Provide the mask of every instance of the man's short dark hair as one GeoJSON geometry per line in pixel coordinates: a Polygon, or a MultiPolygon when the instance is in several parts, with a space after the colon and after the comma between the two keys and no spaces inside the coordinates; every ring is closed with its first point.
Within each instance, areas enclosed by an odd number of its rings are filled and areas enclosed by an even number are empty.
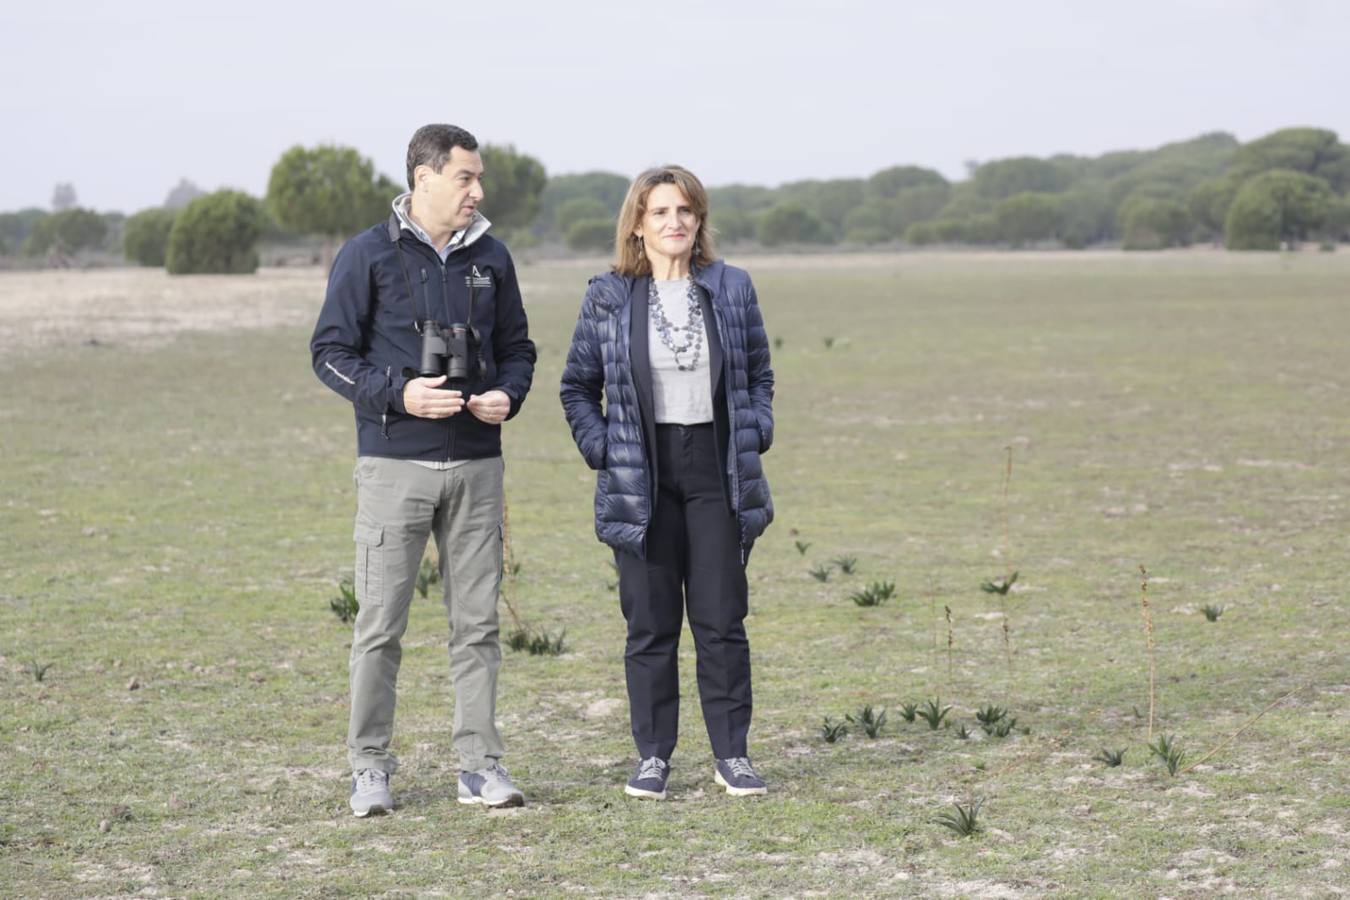
{"type": "Polygon", "coordinates": [[[470,132],[456,126],[445,124],[430,124],[421,127],[414,134],[409,144],[407,154],[407,182],[410,190],[414,189],[414,172],[417,166],[426,165],[439,173],[450,157],[453,148],[457,146],[468,151],[477,151],[479,142],[470,132]]]}

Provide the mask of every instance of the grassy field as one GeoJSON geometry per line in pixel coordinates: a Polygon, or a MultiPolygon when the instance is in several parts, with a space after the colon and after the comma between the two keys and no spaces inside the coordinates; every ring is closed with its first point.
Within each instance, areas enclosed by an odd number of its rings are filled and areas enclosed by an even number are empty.
{"type": "Polygon", "coordinates": [[[606,550],[593,539],[590,476],[571,445],[555,391],[588,267],[526,266],[521,275],[540,357],[532,396],[507,430],[508,496],[518,574],[506,586],[517,609],[535,627],[567,630],[562,657],[505,654],[498,707],[511,769],[531,801],[521,810],[489,814],[456,804],[445,615],[438,601],[417,599],[406,645],[395,748],[402,758],[395,814],[362,822],[348,813],[345,756],[347,627],[327,607],[351,561],[353,427],[349,408],[310,372],[306,340],[323,291],[318,273],[171,280],[154,271],[0,276],[9,345],[0,366],[0,892],[7,896],[433,895],[767,896],[1343,896],[1350,854],[1347,572],[1350,547],[1350,255],[1236,255],[1198,252],[1172,255],[972,255],[749,260],[775,349],[777,443],[766,459],[778,515],[750,561],[755,710],[750,749],[773,791],[761,800],[734,800],[716,790],[693,682],[692,640],[683,641],[684,721],[667,804],[629,802],[619,790],[633,763],[622,676],[623,627],[606,550]],[[1295,692],[1205,764],[1175,778],[1147,751],[1148,672],[1138,566],[1148,566],[1157,673],[1157,725],[1195,761],[1277,697],[1295,692]],[[824,742],[819,725],[870,704],[889,711],[882,735],[824,742]],[[963,839],[934,821],[954,804],[983,800],[977,834],[963,839]],[[998,599],[979,587],[1015,568],[1021,575],[1007,599],[1012,665],[1005,658],[998,599]],[[973,712],[989,703],[1009,708],[1018,725],[1005,739],[983,735],[973,712]],[[903,721],[899,707],[933,698],[953,707],[943,728],[903,721]],[[237,302],[251,310],[244,328],[178,314],[237,302]],[[897,595],[879,607],[858,607],[848,597],[873,581],[894,581],[897,595]],[[854,556],[857,570],[817,581],[808,570],[854,556]],[[1013,458],[1005,548],[1002,496],[1007,446],[1013,458]],[[1119,768],[1093,760],[1102,748],[1129,748],[1119,768]]]}

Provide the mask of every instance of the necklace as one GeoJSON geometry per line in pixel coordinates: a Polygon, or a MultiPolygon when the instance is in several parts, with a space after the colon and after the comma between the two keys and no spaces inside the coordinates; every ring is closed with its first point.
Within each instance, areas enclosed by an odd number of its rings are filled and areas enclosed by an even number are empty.
{"type": "Polygon", "coordinates": [[[649,316],[663,345],[673,353],[679,371],[692,371],[698,366],[704,335],[702,307],[692,278],[687,279],[688,316],[686,326],[675,326],[666,315],[656,284],[656,278],[649,280],[649,316]],[[681,361],[681,355],[689,353],[692,347],[692,358],[687,365],[681,361]],[[681,335],[684,342],[676,343],[681,335]]]}

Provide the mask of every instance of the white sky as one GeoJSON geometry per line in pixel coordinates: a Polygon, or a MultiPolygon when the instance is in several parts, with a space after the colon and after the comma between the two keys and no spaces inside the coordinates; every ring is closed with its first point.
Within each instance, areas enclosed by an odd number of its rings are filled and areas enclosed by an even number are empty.
{"type": "Polygon", "coordinates": [[[737,181],[770,185],[805,177],[863,176],[890,165],[911,162],[963,178],[965,160],[1148,147],[1222,129],[1245,141],[1288,124],[1328,127],[1350,140],[1350,3],[1343,0],[1139,0],[1110,2],[909,0],[605,2],[414,3],[403,0],[197,4],[186,2],[68,2],[35,8],[10,0],[0,11],[0,210],[49,205],[56,181],[74,182],[81,205],[131,212],[160,202],[184,175],[208,190],[229,185],[262,195],[272,165],[289,145],[331,142],[352,145],[401,182],[406,141],[417,126],[437,120],[463,125],[485,142],[508,143],[539,158],[551,174],[606,168],[626,175],[667,160],[687,165],[711,185],[737,181]]]}

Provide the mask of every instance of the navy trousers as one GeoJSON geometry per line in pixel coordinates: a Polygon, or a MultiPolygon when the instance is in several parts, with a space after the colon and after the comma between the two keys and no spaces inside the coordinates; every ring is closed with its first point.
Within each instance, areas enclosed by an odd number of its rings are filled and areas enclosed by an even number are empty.
{"type": "Polygon", "coordinates": [[[686,609],[696,647],[696,674],[704,720],[716,758],[744,757],[752,707],[749,646],[743,622],[747,614],[748,589],[736,522],[728,506],[719,465],[713,424],[687,426],[658,424],[656,431],[657,488],[653,516],[646,536],[646,559],[616,550],[621,606],[628,625],[625,664],[632,730],[640,757],[671,758],[678,736],[679,698],[677,652],[686,609]]]}

